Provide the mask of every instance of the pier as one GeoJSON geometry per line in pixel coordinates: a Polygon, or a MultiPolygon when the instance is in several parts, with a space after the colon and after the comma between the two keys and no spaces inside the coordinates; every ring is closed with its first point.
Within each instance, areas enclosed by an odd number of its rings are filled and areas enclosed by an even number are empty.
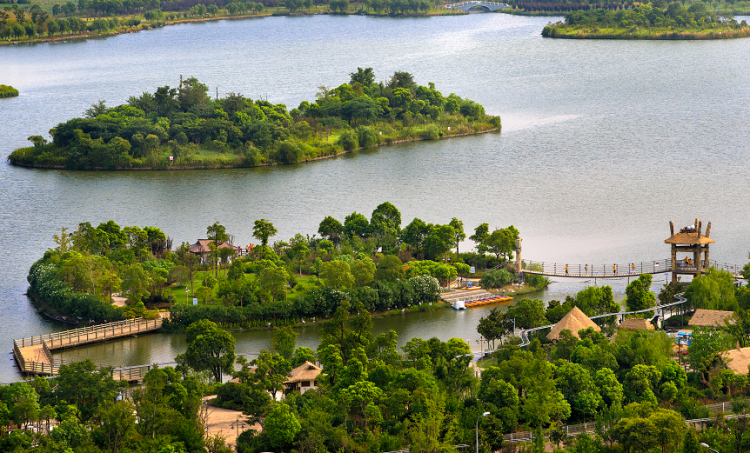
{"type": "MultiPolygon", "coordinates": [[[[64,361],[52,357],[52,350],[67,348],[155,331],[161,328],[163,322],[162,318],[152,319],[138,318],[104,324],[13,340],[13,353],[22,373],[26,374],[47,375],[56,375],[64,361]]],[[[112,377],[117,380],[133,381],[142,379],[150,367],[145,366],[112,368],[112,377]]],[[[100,369],[109,366],[99,364],[100,369]]]]}

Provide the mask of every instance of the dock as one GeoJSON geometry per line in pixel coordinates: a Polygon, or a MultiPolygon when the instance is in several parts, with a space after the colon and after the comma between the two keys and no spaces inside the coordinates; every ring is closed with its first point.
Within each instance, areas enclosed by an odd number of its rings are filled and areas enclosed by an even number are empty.
{"type": "MultiPolygon", "coordinates": [[[[146,333],[157,330],[162,327],[163,318],[151,319],[136,318],[127,320],[114,322],[14,340],[13,349],[14,356],[22,373],[38,375],[56,375],[64,361],[52,357],[53,350],[75,347],[87,344],[146,333]]],[[[112,367],[112,377],[117,380],[133,381],[142,379],[151,366],[139,366],[137,367],[112,367]]],[[[99,364],[98,368],[104,368],[108,366],[99,364]]]]}

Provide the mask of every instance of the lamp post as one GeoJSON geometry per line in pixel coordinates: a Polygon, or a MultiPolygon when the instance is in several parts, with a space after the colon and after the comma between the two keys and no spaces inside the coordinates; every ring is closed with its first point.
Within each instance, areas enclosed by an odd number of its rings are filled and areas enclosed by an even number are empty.
{"type": "Polygon", "coordinates": [[[484,412],[484,413],[477,417],[476,424],[476,453],[479,453],[478,434],[478,427],[479,421],[481,418],[486,416],[490,414],[490,412],[484,412]]]}
{"type": "Polygon", "coordinates": [[[188,297],[189,289],[186,284],[185,292],[186,294],[186,304],[189,304],[188,297]]]}
{"type": "Polygon", "coordinates": [[[712,451],[712,452],[719,453],[718,451],[712,448],[707,444],[705,443],[701,443],[701,446],[706,448],[712,451]]]}

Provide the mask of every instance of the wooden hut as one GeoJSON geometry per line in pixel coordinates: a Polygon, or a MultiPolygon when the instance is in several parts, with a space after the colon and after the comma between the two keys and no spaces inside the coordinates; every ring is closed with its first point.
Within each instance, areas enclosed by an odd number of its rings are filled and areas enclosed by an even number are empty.
{"type": "Polygon", "coordinates": [[[294,391],[300,391],[300,393],[304,393],[305,391],[317,388],[317,384],[316,379],[323,369],[306,360],[302,365],[292,370],[289,374],[289,379],[283,383],[286,387],[286,393],[294,391]]]}
{"type": "Polygon", "coordinates": [[[688,323],[689,326],[698,327],[706,327],[719,328],[725,326],[725,320],[730,319],[735,312],[729,311],[715,310],[701,309],[697,309],[695,313],[688,323]]]}
{"type": "Polygon", "coordinates": [[[671,236],[664,242],[671,245],[671,262],[672,282],[677,282],[677,276],[682,274],[695,276],[703,273],[703,269],[710,267],[709,256],[709,245],[716,242],[710,238],[711,226],[711,221],[708,224],[704,235],[702,232],[702,223],[697,217],[694,224],[690,226],[682,228],[679,232],[675,233],[674,223],[669,221],[671,236]],[[678,253],[688,255],[678,256],[678,253]]]}
{"type": "Polygon", "coordinates": [[[578,331],[592,327],[597,333],[601,331],[600,327],[588,318],[578,307],[574,307],[571,311],[566,314],[551,330],[547,336],[547,339],[555,341],[560,339],[560,333],[564,330],[569,330],[578,339],[578,331]]]}

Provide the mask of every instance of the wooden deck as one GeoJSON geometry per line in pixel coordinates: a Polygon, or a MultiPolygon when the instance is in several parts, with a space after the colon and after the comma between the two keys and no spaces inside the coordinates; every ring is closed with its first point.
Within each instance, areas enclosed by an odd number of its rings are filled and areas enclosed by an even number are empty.
{"type": "MultiPolygon", "coordinates": [[[[138,318],[134,319],[98,325],[43,335],[14,340],[14,356],[23,374],[56,375],[63,362],[52,357],[52,350],[72,347],[149,332],[162,328],[163,318],[148,320],[138,318]]],[[[151,366],[114,368],[111,373],[115,379],[132,381],[141,379],[151,366]]],[[[99,365],[100,369],[107,365],[99,365]]]]}

